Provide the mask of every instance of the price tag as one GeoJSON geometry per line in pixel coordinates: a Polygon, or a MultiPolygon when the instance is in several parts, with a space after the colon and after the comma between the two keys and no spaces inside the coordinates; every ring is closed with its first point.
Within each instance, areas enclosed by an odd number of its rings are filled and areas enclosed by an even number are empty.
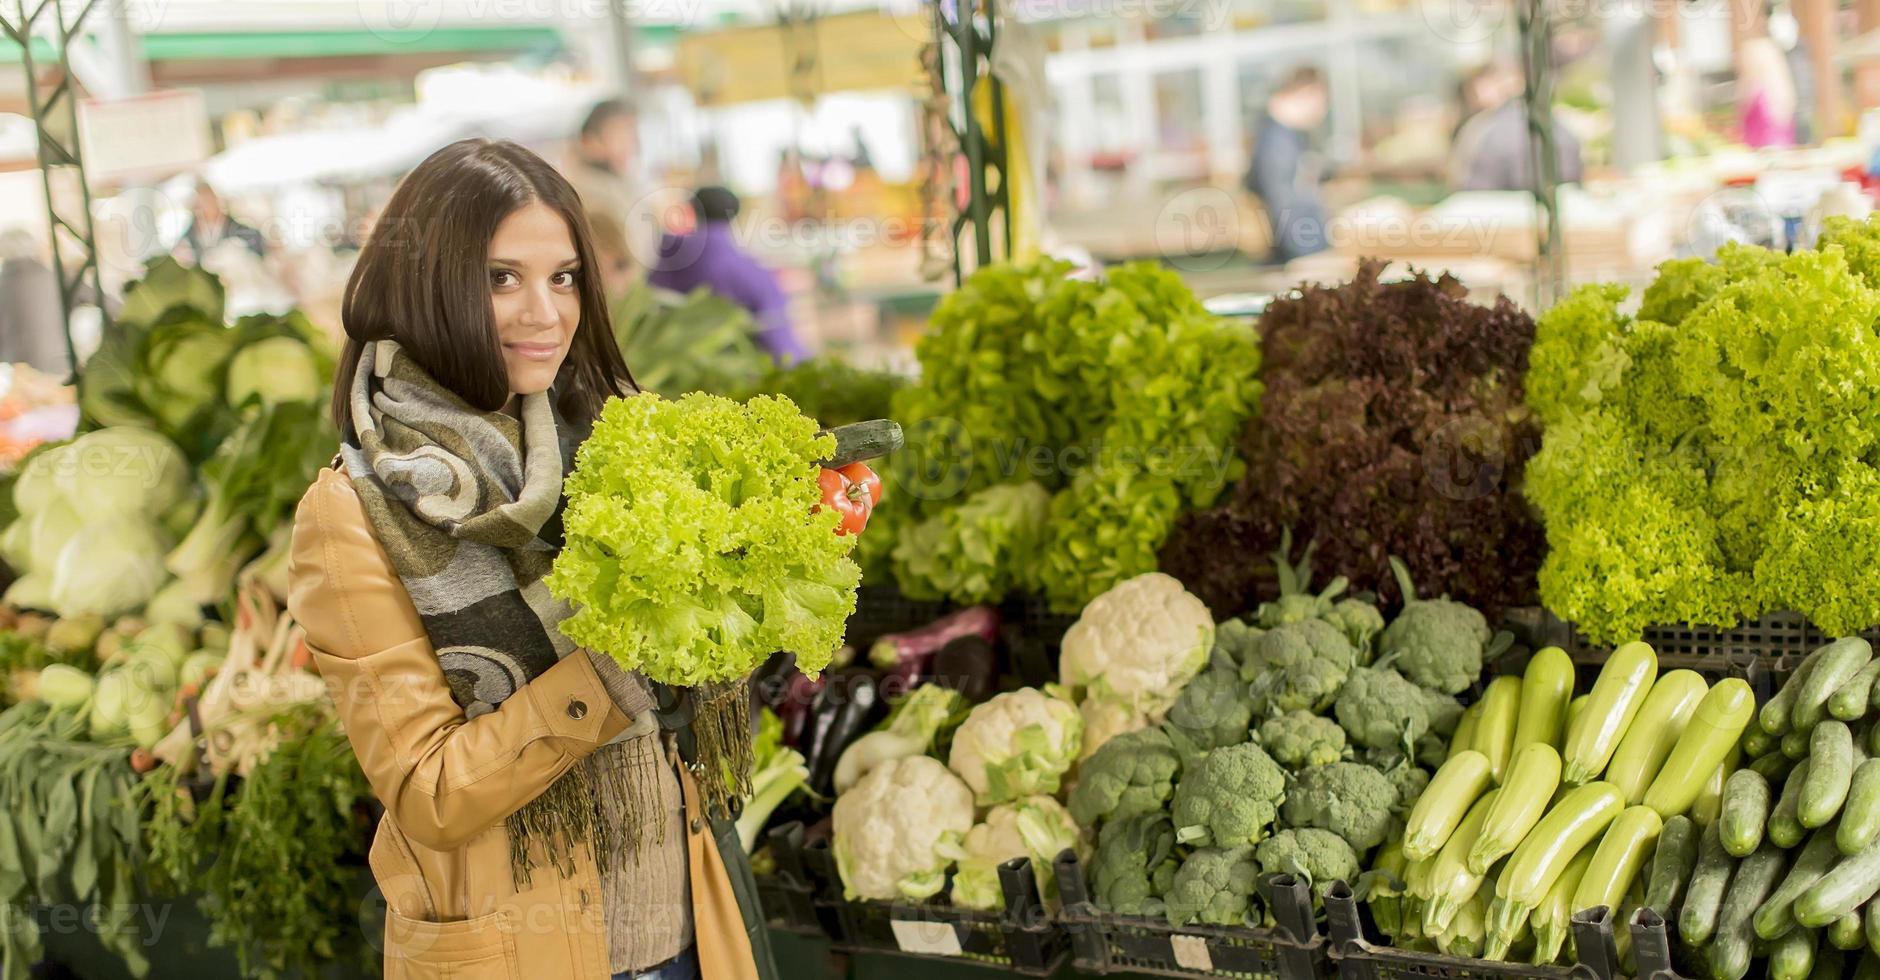
{"type": "Polygon", "coordinates": [[[1204,937],[1185,935],[1174,935],[1169,939],[1176,964],[1183,969],[1205,972],[1211,972],[1215,969],[1204,937]]]}
{"type": "Polygon", "coordinates": [[[962,949],[958,935],[952,923],[932,921],[908,921],[893,919],[890,923],[898,946],[903,952],[929,955],[962,956],[962,949]]]}

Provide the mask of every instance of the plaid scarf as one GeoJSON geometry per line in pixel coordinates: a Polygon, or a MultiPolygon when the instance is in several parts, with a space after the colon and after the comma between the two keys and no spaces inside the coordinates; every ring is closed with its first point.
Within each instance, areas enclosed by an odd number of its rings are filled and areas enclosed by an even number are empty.
{"type": "MultiPolygon", "coordinates": [[[[557,414],[552,392],[521,396],[519,417],[475,409],[436,381],[394,342],[385,339],[365,346],[349,395],[358,445],[343,445],[340,453],[375,531],[421,618],[453,697],[470,720],[492,711],[531,680],[577,649],[557,627],[573,610],[551,595],[543,581],[561,547],[562,481],[582,432],[557,414]]],[[[644,819],[657,812],[657,737],[609,744],[589,755],[528,804],[506,818],[514,883],[522,889],[543,855],[567,877],[574,873],[574,847],[586,844],[603,870],[610,870],[639,839],[644,819]]]]}

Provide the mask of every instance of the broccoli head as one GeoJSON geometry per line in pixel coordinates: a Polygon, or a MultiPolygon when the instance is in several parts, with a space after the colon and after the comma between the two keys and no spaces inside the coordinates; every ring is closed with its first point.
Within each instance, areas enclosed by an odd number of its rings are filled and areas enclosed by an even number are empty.
{"type": "Polygon", "coordinates": [[[1343,632],[1357,653],[1359,664],[1367,665],[1371,662],[1375,649],[1375,641],[1386,625],[1381,611],[1371,602],[1356,598],[1347,598],[1336,603],[1329,612],[1320,617],[1343,632]]]}
{"type": "Polygon", "coordinates": [[[1126,915],[1158,915],[1164,912],[1162,897],[1168,890],[1179,864],[1175,854],[1175,840],[1173,824],[1166,813],[1151,812],[1111,821],[1100,831],[1090,873],[1094,901],[1103,910],[1126,915]]]}
{"type": "MultiPolygon", "coordinates": [[[[1336,717],[1354,743],[1363,748],[1380,750],[1411,745],[1435,728],[1437,722],[1447,717],[1448,709],[1432,695],[1391,668],[1361,668],[1351,672],[1336,700],[1336,717]]],[[[1448,724],[1453,732],[1454,723],[1452,719],[1448,724]]]]}
{"type": "Polygon", "coordinates": [[[1381,772],[1391,781],[1397,792],[1399,803],[1396,809],[1399,816],[1404,815],[1428,786],[1432,772],[1418,766],[1414,760],[1405,756],[1402,745],[1388,748],[1366,750],[1362,758],[1365,763],[1381,772]]]}
{"type": "Polygon", "coordinates": [[[1229,661],[1238,667],[1246,663],[1256,642],[1267,631],[1240,619],[1229,619],[1217,624],[1212,655],[1213,662],[1229,661]]]}
{"type": "Polygon", "coordinates": [[[1168,922],[1176,926],[1198,923],[1229,926],[1238,926],[1246,923],[1258,882],[1259,872],[1252,846],[1231,848],[1202,848],[1190,854],[1175,873],[1165,899],[1168,922]]]}
{"type": "Polygon", "coordinates": [[[1399,803],[1398,791],[1386,774],[1366,765],[1348,762],[1335,762],[1299,771],[1287,793],[1282,812],[1285,825],[1292,828],[1314,828],[1335,832],[1361,854],[1380,844],[1387,838],[1392,822],[1391,812],[1399,803]]]}
{"type": "Polygon", "coordinates": [[[1068,796],[1068,809],[1080,826],[1094,828],[1107,821],[1120,821],[1140,814],[1163,811],[1172,793],[1181,762],[1167,735],[1151,727],[1113,737],[1080,765],[1077,783],[1068,796]]]}
{"type": "Polygon", "coordinates": [[[1189,845],[1230,847],[1250,845],[1259,840],[1274,819],[1285,792],[1285,772],[1257,744],[1245,743],[1211,751],[1198,765],[1184,772],[1175,789],[1172,811],[1179,842],[1189,845]]]}
{"type": "Polygon", "coordinates": [[[1250,681],[1254,712],[1262,715],[1293,710],[1323,711],[1332,704],[1352,667],[1356,665],[1356,652],[1339,628],[1316,618],[1286,624],[1265,633],[1253,644],[1241,669],[1242,680],[1250,681]]]}
{"type": "Polygon", "coordinates": [[[1255,856],[1263,875],[1289,873],[1304,876],[1312,882],[1315,896],[1321,896],[1334,880],[1355,881],[1361,869],[1359,857],[1342,837],[1327,830],[1304,828],[1279,832],[1257,846],[1255,856]]]}
{"type": "Polygon", "coordinates": [[[1378,653],[1416,684],[1452,695],[1467,689],[1480,676],[1487,647],[1493,635],[1483,614],[1468,605],[1445,598],[1430,600],[1417,599],[1407,568],[1395,556],[1390,560],[1406,602],[1400,614],[1379,636],[1378,653]]]}
{"type": "Polygon", "coordinates": [[[1256,612],[1258,626],[1271,630],[1285,624],[1321,617],[1333,610],[1335,598],[1346,589],[1348,582],[1342,577],[1336,579],[1321,593],[1314,595],[1309,592],[1312,573],[1312,555],[1316,548],[1316,542],[1308,544],[1299,562],[1293,565],[1290,555],[1292,541],[1290,530],[1285,530],[1278,550],[1272,556],[1281,593],[1275,600],[1262,604],[1256,612]]]}
{"type": "Polygon", "coordinates": [[[1168,725],[1186,736],[1197,749],[1204,751],[1247,741],[1252,714],[1246,687],[1235,670],[1216,667],[1200,674],[1185,687],[1166,717],[1168,725]]]}
{"type": "Polygon", "coordinates": [[[1343,759],[1347,745],[1346,732],[1333,720],[1304,710],[1295,710],[1271,717],[1260,725],[1257,731],[1258,741],[1275,761],[1287,769],[1297,769],[1328,764],[1343,759]]]}

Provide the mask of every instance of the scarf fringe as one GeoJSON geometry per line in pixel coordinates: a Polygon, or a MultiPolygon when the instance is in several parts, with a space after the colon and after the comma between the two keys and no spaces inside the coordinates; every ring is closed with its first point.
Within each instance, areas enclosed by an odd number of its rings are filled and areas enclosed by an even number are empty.
{"type": "Polygon", "coordinates": [[[509,844],[512,882],[518,892],[530,887],[532,867],[539,864],[533,849],[538,843],[547,860],[564,878],[575,875],[577,848],[585,846],[602,874],[639,862],[639,846],[650,830],[654,846],[665,844],[668,823],[658,783],[661,763],[660,738],[651,736],[600,747],[554,782],[548,789],[504,820],[509,844]]]}
{"type": "Polygon", "coordinates": [[[707,814],[718,819],[734,819],[738,805],[751,796],[754,755],[748,679],[730,682],[708,682],[693,689],[694,716],[691,723],[697,746],[696,760],[693,767],[701,798],[707,814]]]}

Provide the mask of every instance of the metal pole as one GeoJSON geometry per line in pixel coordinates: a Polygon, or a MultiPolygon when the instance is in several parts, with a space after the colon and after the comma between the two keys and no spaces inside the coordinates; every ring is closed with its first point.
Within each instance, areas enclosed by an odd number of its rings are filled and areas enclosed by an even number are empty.
{"type": "Polygon", "coordinates": [[[1557,196],[1558,166],[1553,117],[1551,20],[1544,0],[1517,0],[1518,26],[1522,49],[1525,87],[1524,92],[1529,135],[1530,167],[1537,208],[1537,252],[1534,270],[1536,307],[1543,310],[1557,298],[1566,282],[1557,196]]]}
{"type": "Polygon", "coordinates": [[[608,10],[616,68],[616,86],[619,96],[627,105],[638,108],[640,87],[634,57],[635,44],[632,16],[627,7],[628,0],[609,0],[608,10]]]}

